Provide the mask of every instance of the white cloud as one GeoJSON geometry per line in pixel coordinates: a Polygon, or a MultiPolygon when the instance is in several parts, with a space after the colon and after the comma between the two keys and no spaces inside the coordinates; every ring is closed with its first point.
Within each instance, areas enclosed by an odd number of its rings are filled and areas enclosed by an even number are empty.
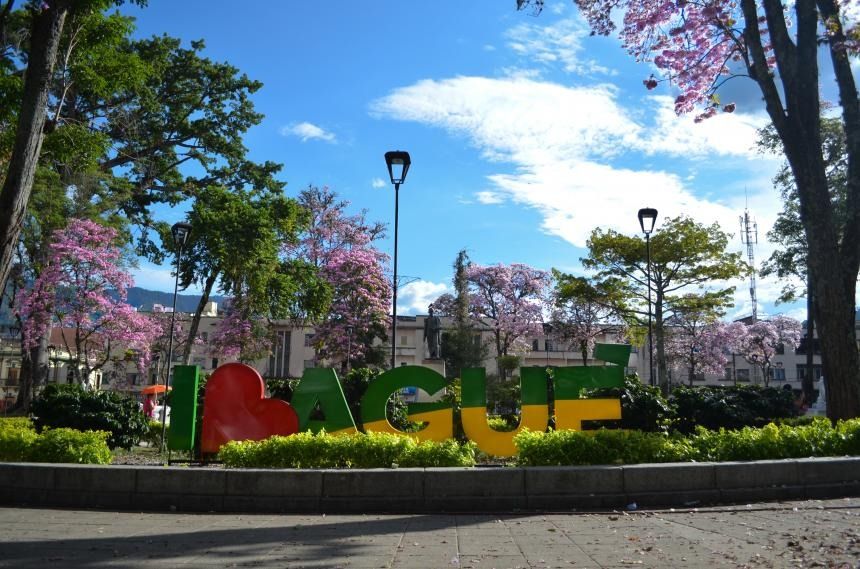
{"type": "Polygon", "coordinates": [[[496,192],[486,191],[480,191],[475,194],[476,199],[479,203],[487,205],[495,204],[499,204],[504,202],[504,197],[496,192]]]}
{"type": "Polygon", "coordinates": [[[407,284],[398,290],[398,314],[426,314],[429,305],[445,292],[450,292],[449,287],[445,284],[419,280],[407,284]]]}
{"type": "MultiPolygon", "coordinates": [[[[593,226],[610,227],[629,233],[638,232],[635,210],[646,205],[658,208],[661,217],[689,214],[708,224],[717,219],[726,230],[736,231],[738,206],[719,195],[714,200],[695,194],[681,174],[665,169],[642,166],[642,160],[655,156],[709,159],[715,155],[732,158],[736,162],[754,157],[763,162],[759,170],[767,181],[772,163],[761,159],[751,149],[759,119],[737,113],[720,115],[696,126],[689,117],[676,118],[668,97],[645,98],[639,111],[628,110],[616,101],[617,88],[603,83],[586,87],[570,87],[522,78],[458,77],[439,81],[425,80],[396,90],[371,104],[371,112],[378,116],[421,123],[443,129],[468,139],[489,160],[513,165],[513,173],[499,173],[488,176],[494,187],[477,196],[482,203],[498,203],[499,194],[524,206],[538,210],[544,219],[542,229],[582,248],[593,226]]],[[[759,200],[770,204],[767,217],[776,217],[770,191],[759,200]]],[[[764,232],[772,221],[759,226],[764,232]]]]}
{"type": "Polygon", "coordinates": [[[309,140],[320,140],[331,143],[336,143],[336,138],[335,134],[309,122],[303,122],[286,126],[280,128],[280,134],[284,136],[295,136],[300,138],[303,143],[309,140]]]}
{"type": "Polygon", "coordinates": [[[382,188],[386,186],[387,185],[385,181],[383,179],[379,178],[373,178],[371,182],[371,186],[374,188],[382,188]]]}
{"type": "Polygon", "coordinates": [[[590,31],[586,23],[579,16],[560,20],[552,25],[545,25],[522,23],[507,31],[508,47],[517,54],[547,65],[557,65],[566,72],[580,74],[603,74],[612,75],[616,73],[592,59],[582,59],[581,54],[584,49],[582,41],[590,35],[590,31]]]}

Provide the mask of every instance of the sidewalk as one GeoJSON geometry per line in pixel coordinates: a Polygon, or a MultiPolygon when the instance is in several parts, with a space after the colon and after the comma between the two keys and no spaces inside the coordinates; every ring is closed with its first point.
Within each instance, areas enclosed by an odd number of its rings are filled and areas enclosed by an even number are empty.
{"type": "Polygon", "coordinates": [[[260,515],[170,514],[6,508],[0,509],[0,567],[17,568],[184,567],[290,567],[410,568],[619,567],[812,567],[860,567],[860,498],[695,509],[538,515],[260,515]]]}

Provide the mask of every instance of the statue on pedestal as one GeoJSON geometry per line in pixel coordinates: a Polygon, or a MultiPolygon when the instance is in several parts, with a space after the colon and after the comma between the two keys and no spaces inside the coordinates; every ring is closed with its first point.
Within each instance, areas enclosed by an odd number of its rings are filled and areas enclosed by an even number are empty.
{"type": "Polygon", "coordinates": [[[432,308],[428,308],[429,315],[424,319],[424,332],[423,336],[424,340],[427,344],[430,359],[439,359],[441,351],[441,321],[439,317],[435,316],[432,308]]]}

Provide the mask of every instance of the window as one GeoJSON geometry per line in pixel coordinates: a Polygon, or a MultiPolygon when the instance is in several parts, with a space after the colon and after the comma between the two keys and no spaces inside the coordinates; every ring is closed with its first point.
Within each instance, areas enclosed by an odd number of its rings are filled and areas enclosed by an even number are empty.
{"type": "Polygon", "coordinates": [[[304,360],[304,367],[305,369],[314,368],[315,366],[315,362],[312,358],[308,360],[304,360]]]}
{"type": "Polygon", "coordinates": [[[139,374],[137,373],[128,373],[127,372],[126,377],[128,384],[133,385],[138,385],[139,383],[139,374]]]}
{"type": "Polygon", "coordinates": [[[291,332],[289,331],[281,330],[277,332],[274,348],[269,358],[268,377],[278,378],[289,377],[289,371],[291,332]]]}
{"type": "Polygon", "coordinates": [[[219,359],[217,358],[213,358],[212,361],[212,369],[217,369],[219,361],[219,359]]]}
{"type": "Polygon", "coordinates": [[[547,339],[546,341],[545,339],[545,349],[547,352],[552,351],[555,349],[554,344],[552,340],[547,339]]]}
{"type": "Polygon", "coordinates": [[[409,344],[408,341],[408,336],[406,335],[402,335],[400,338],[400,345],[402,346],[406,346],[409,344]]]}
{"type": "Polygon", "coordinates": [[[769,379],[776,381],[785,381],[786,379],[785,368],[770,368],[768,371],[769,379]]]}
{"type": "Polygon", "coordinates": [[[631,353],[634,354],[638,354],[639,352],[639,347],[634,345],[632,345],[631,348],[631,353]]]}
{"type": "Polygon", "coordinates": [[[538,351],[539,349],[539,341],[538,339],[534,339],[532,343],[532,350],[534,351],[538,351]]]}
{"type": "Polygon", "coordinates": [[[742,382],[750,382],[750,369],[736,369],[737,377],[737,381],[742,382]]]}
{"type": "Polygon", "coordinates": [[[724,370],[723,380],[729,381],[733,380],[733,368],[731,367],[725,367],[724,370]]]}
{"type": "MultiPolygon", "coordinates": [[[[797,378],[800,380],[806,379],[807,375],[807,366],[804,364],[799,364],[796,366],[797,378]]],[[[813,381],[817,381],[821,379],[822,373],[822,368],[820,364],[813,364],[813,381]]]]}
{"type": "Polygon", "coordinates": [[[19,370],[15,368],[10,368],[7,372],[7,378],[6,385],[12,386],[18,384],[19,376],[19,370]]]}
{"type": "Polygon", "coordinates": [[[207,343],[209,338],[208,332],[205,332],[205,331],[200,334],[201,338],[204,343],[207,343]]]}
{"type": "Polygon", "coordinates": [[[307,347],[313,347],[313,344],[314,334],[310,333],[306,334],[305,333],[304,342],[304,346],[307,347]]]}
{"type": "Polygon", "coordinates": [[[693,374],[693,380],[696,381],[705,381],[705,374],[701,372],[693,374]]]}
{"type": "Polygon", "coordinates": [[[779,355],[783,355],[785,352],[785,348],[784,344],[778,344],[776,347],[776,354],[779,355]]]}

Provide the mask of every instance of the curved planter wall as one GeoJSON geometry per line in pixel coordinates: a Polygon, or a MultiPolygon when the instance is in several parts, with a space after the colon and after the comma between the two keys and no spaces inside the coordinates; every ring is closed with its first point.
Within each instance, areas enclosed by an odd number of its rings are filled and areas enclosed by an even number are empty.
{"type": "Polygon", "coordinates": [[[404,513],[443,512],[558,511],[623,508],[634,501],[640,507],[663,506],[688,507],[721,503],[854,496],[860,495],[860,458],[817,458],[813,459],[719,463],[685,463],[574,467],[385,469],[374,470],[269,470],[0,463],[0,504],[10,506],[37,506],[203,512],[307,512],[352,513],[379,512],[404,513]]]}

